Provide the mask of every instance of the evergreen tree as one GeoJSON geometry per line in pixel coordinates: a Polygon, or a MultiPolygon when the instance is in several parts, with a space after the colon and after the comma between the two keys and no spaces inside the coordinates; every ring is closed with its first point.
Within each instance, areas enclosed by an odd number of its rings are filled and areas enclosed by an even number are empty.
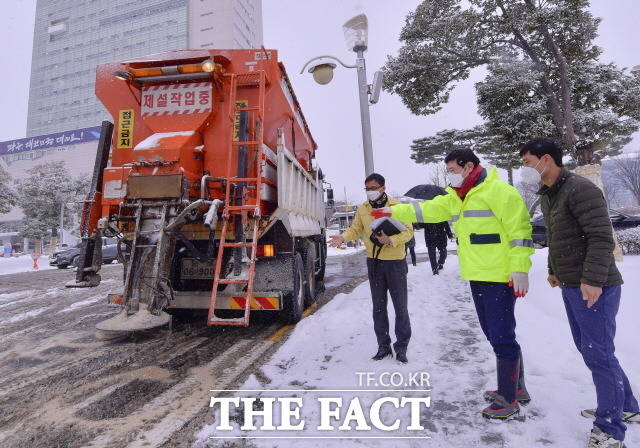
{"type": "Polygon", "coordinates": [[[75,178],[71,176],[64,162],[55,162],[53,163],[39,164],[27,171],[27,177],[17,182],[18,190],[18,204],[23,210],[25,217],[22,224],[21,236],[28,238],[42,239],[50,232],[53,237],[57,237],[60,219],[61,203],[80,201],[88,188],[85,178],[75,178]]]}
{"type": "Polygon", "coordinates": [[[597,62],[602,50],[593,44],[599,21],[588,12],[588,0],[468,0],[469,7],[463,8],[461,0],[425,0],[408,16],[400,37],[404,44],[396,57],[389,57],[385,69],[385,89],[399,95],[410,110],[417,114],[434,114],[448,101],[450,92],[458,82],[468,78],[471,69],[483,66],[488,68],[489,73],[486,79],[477,85],[479,111],[485,120],[483,142],[495,145],[490,151],[495,164],[509,166],[516,148],[531,137],[544,135],[557,137],[578,165],[596,162],[609,152],[615,154],[633,131],[638,128],[640,97],[640,80],[637,75],[630,75],[611,64],[601,64],[597,62]]]}
{"type": "Polygon", "coordinates": [[[8,172],[0,165],[0,214],[8,213],[17,202],[17,198],[15,193],[11,185],[11,179],[8,172]]]}

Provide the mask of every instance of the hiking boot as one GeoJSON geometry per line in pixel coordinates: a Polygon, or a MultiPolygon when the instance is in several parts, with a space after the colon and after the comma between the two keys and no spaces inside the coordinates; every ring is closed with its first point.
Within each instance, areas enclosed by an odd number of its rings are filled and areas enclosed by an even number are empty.
{"type": "MultiPolygon", "coordinates": [[[[532,400],[526,388],[523,389],[517,389],[515,398],[520,404],[525,405],[527,404],[532,400]]],[[[483,396],[486,402],[490,402],[494,401],[495,397],[498,396],[498,392],[494,390],[495,391],[485,391],[483,396]]]]}
{"type": "Polygon", "coordinates": [[[490,419],[507,420],[518,415],[520,410],[517,400],[515,400],[511,403],[508,403],[501,395],[497,394],[489,407],[485,408],[482,412],[483,417],[490,419]]]}
{"type": "MultiPolygon", "coordinates": [[[[640,412],[628,412],[623,412],[622,421],[625,423],[640,423],[640,412]]],[[[586,418],[594,419],[595,421],[596,415],[596,409],[588,409],[581,411],[581,415],[586,418]]]]}
{"type": "Polygon", "coordinates": [[[376,361],[381,360],[387,357],[392,357],[392,351],[390,347],[379,347],[378,351],[377,352],[371,359],[376,361]]]}
{"type": "Polygon", "coordinates": [[[400,353],[396,353],[396,360],[404,364],[408,364],[408,360],[406,354],[401,352],[400,353]]]}
{"type": "Polygon", "coordinates": [[[587,444],[587,448],[626,448],[626,445],[622,441],[614,439],[612,436],[606,433],[599,428],[594,426],[594,427],[591,431],[589,439],[587,444]]]}

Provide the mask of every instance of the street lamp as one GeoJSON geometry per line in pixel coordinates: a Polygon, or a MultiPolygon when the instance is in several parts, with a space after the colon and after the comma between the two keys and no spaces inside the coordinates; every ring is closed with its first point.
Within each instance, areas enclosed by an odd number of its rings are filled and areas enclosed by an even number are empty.
{"type": "Polygon", "coordinates": [[[375,72],[372,86],[367,83],[366,68],[364,53],[367,48],[367,38],[368,26],[366,14],[360,14],[347,21],[343,26],[344,34],[348,49],[355,52],[357,56],[355,65],[345,64],[336,57],[329,55],[318,56],[307,61],[301,70],[300,75],[313,61],[318,61],[310,66],[308,72],[312,74],[316,82],[322,85],[329,83],[333,78],[333,71],[338,66],[334,63],[325,60],[329,59],[335,61],[346,68],[356,68],[357,72],[362,132],[363,150],[366,176],[374,172],[369,103],[374,104],[378,102],[384,74],[380,71],[375,72]]]}

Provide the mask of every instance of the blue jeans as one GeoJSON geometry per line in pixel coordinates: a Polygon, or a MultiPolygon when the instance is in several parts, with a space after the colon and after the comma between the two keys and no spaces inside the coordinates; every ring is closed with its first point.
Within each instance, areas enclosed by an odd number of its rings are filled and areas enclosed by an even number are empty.
{"type": "Polygon", "coordinates": [[[490,343],[497,357],[515,359],[520,358],[520,347],[516,340],[515,330],[516,324],[514,312],[516,299],[513,288],[506,283],[475,281],[470,281],[471,290],[480,325],[486,337],[490,343]]]}
{"type": "Polygon", "coordinates": [[[624,439],[626,427],[622,422],[622,411],[638,412],[638,403],[633,395],[629,382],[615,355],[614,339],[616,328],[615,318],[619,308],[621,289],[619,285],[603,287],[602,295],[591,308],[587,308],[580,289],[576,287],[562,287],[562,294],[570,327],[575,344],[592,374],[597,396],[596,426],[619,441],[624,439]]]}

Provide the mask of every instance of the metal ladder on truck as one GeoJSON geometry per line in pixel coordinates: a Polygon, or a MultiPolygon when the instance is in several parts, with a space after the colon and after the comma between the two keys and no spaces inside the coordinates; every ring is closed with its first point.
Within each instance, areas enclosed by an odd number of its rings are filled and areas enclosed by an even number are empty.
{"type": "Polygon", "coordinates": [[[246,73],[225,75],[230,77],[229,118],[233,126],[227,156],[228,160],[225,193],[225,201],[222,230],[215,264],[214,279],[211,293],[207,324],[212,325],[225,325],[248,326],[251,303],[253,298],[255,269],[260,212],[260,196],[262,184],[263,146],[263,132],[266,79],[264,70],[246,73]],[[244,313],[242,318],[219,318],[215,313],[219,285],[228,285],[245,286],[244,297],[244,313]],[[249,264],[247,278],[241,279],[222,278],[224,250],[229,248],[234,249],[236,258],[242,249],[249,251],[249,264]],[[240,151],[242,146],[249,154],[256,153],[255,177],[232,177],[233,169],[231,162],[235,151],[240,151]],[[253,106],[236,101],[239,88],[258,88],[258,104],[253,106]],[[245,140],[239,131],[237,137],[235,132],[242,113],[246,113],[247,122],[253,121],[253,140],[245,140]],[[232,223],[237,230],[241,226],[243,237],[239,240],[237,231],[235,242],[227,242],[227,231],[232,223]],[[251,242],[244,240],[244,224],[249,217],[254,221],[251,242]],[[247,188],[255,193],[255,203],[245,203],[247,188]]]}

